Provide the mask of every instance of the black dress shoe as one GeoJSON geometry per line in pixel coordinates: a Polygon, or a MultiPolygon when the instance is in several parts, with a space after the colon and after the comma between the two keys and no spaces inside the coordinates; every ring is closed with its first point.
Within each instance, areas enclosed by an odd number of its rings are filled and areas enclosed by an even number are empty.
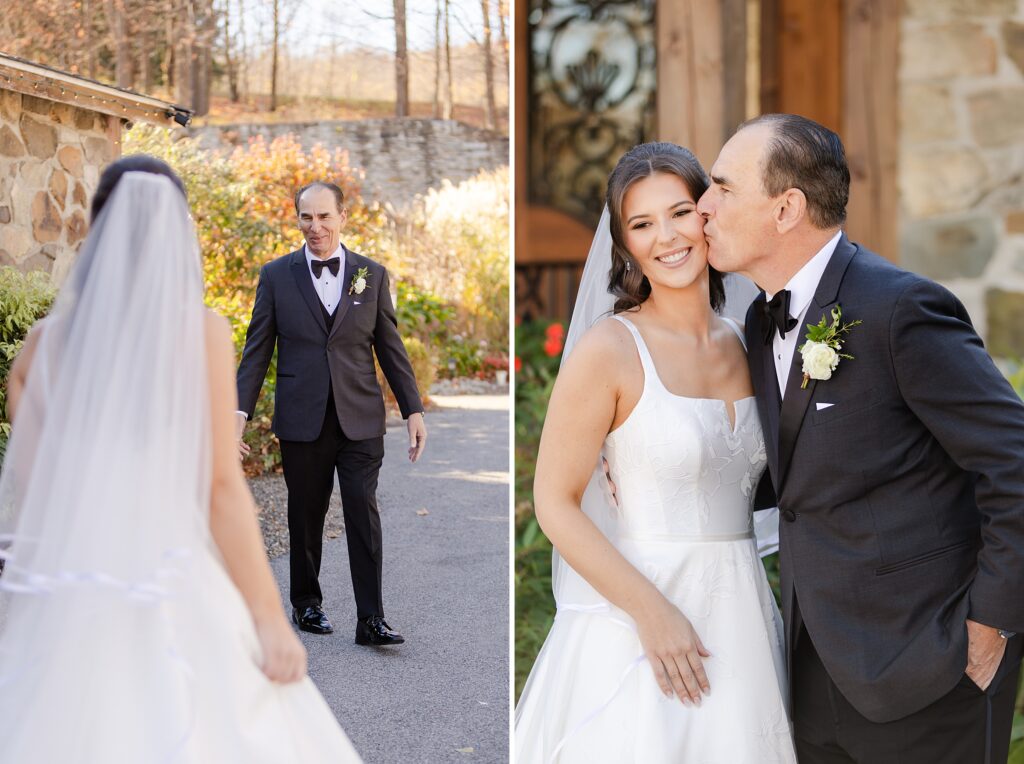
{"type": "Polygon", "coordinates": [[[333,628],[327,616],[319,605],[313,605],[299,609],[297,608],[293,609],[292,618],[293,622],[298,626],[300,630],[316,634],[329,634],[333,633],[333,628]]]}
{"type": "Polygon", "coordinates": [[[359,645],[395,645],[404,643],[404,637],[390,627],[381,616],[371,616],[357,620],[355,643],[359,645]]]}

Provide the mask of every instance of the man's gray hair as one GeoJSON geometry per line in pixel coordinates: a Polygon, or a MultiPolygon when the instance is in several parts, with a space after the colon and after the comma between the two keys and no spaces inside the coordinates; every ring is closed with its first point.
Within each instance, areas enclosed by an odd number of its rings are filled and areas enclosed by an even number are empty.
{"type": "Polygon", "coordinates": [[[344,203],[344,195],[342,189],[336,184],[324,181],[315,181],[301,187],[296,193],[294,199],[294,204],[297,215],[299,212],[299,205],[300,199],[303,193],[312,188],[324,188],[330,190],[334,195],[338,212],[342,211],[344,203]]]}
{"type": "Polygon", "coordinates": [[[762,157],[762,183],[766,194],[774,198],[792,187],[801,190],[806,197],[809,218],[816,227],[826,229],[840,226],[846,219],[846,207],[849,195],[850,175],[842,142],[836,133],[808,118],[791,114],[766,114],[743,123],[737,131],[756,125],[769,125],[773,132],[762,157]]]}

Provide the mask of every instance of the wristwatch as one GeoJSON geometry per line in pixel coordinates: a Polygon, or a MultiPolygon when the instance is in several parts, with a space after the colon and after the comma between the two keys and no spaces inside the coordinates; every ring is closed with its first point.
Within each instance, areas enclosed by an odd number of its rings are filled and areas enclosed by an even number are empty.
{"type": "Polygon", "coordinates": [[[1016,636],[1016,632],[1000,629],[998,629],[998,633],[1000,637],[1004,639],[1008,639],[1012,638],[1016,636]]]}

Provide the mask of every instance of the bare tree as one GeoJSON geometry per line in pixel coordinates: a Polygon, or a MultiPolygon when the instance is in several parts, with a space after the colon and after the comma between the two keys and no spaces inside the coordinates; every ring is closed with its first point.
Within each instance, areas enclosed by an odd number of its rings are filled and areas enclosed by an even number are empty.
{"type": "Polygon", "coordinates": [[[448,120],[453,119],[453,96],[452,91],[453,85],[451,47],[450,42],[450,0],[444,0],[444,42],[446,74],[446,80],[445,95],[442,104],[442,118],[448,120]]]}
{"type": "Polygon", "coordinates": [[[271,83],[271,90],[269,111],[274,112],[277,107],[277,79],[279,59],[280,25],[280,0],[273,0],[273,29],[272,52],[271,83]]]}
{"type": "Polygon", "coordinates": [[[482,49],[486,88],[485,115],[485,126],[489,129],[496,129],[496,110],[494,86],[494,72],[491,39],[490,4],[489,0],[481,0],[481,8],[483,19],[483,27],[484,31],[482,49]]]}
{"type": "Polygon", "coordinates": [[[240,99],[238,79],[238,64],[233,51],[233,40],[231,30],[231,0],[225,0],[223,12],[225,72],[228,80],[229,93],[232,103],[238,103],[240,99]]]}
{"type": "Polygon", "coordinates": [[[406,5],[405,0],[393,0],[394,14],[394,23],[396,43],[395,64],[396,98],[396,117],[409,117],[409,67],[407,45],[406,5]]]}
{"type": "Polygon", "coordinates": [[[97,46],[93,44],[93,21],[90,0],[83,0],[81,7],[81,28],[83,31],[82,39],[85,56],[84,65],[84,71],[90,78],[95,79],[97,76],[97,55],[96,50],[97,46]]]}
{"type": "Polygon", "coordinates": [[[178,0],[166,0],[166,7],[164,11],[164,54],[162,70],[164,84],[169,91],[174,85],[176,47],[175,42],[175,32],[176,28],[175,15],[178,10],[178,0]]]}
{"type": "Polygon", "coordinates": [[[240,88],[241,94],[248,95],[249,90],[248,83],[248,66],[249,58],[248,45],[245,24],[245,9],[244,0],[238,0],[239,32],[241,47],[241,65],[240,88]]]}
{"type": "Polygon", "coordinates": [[[192,0],[194,24],[194,32],[192,49],[191,84],[192,96],[191,107],[200,117],[209,113],[212,72],[212,49],[216,34],[216,17],[213,11],[212,0],[192,0]]]}
{"type": "Polygon", "coordinates": [[[191,107],[193,96],[192,88],[193,82],[193,76],[192,72],[193,60],[192,50],[195,39],[195,20],[191,0],[176,0],[175,28],[174,33],[174,98],[177,103],[191,107]]]}
{"type": "Polygon", "coordinates": [[[441,25],[442,12],[441,0],[435,0],[436,12],[435,16],[434,55],[435,70],[434,75],[434,98],[433,117],[436,119],[440,118],[442,113],[441,108],[441,25]]]}
{"type": "Polygon", "coordinates": [[[124,0],[106,0],[105,9],[111,40],[111,47],[115,52],[116,67],[115,72],[115,79],[118,87],[129,88],[133,87],[133,69],[131,51],[131,40],[129,35],[124,0]]]}
{"type": "Polygon", "coordinates": [[[498,8],[499,32],[499,38],[503,55],[505,81],[508,82],[510,69],[509,50],[509,41],[507,32],[506,21],[508,14],[508,0],[497,0],[498,8]]]}

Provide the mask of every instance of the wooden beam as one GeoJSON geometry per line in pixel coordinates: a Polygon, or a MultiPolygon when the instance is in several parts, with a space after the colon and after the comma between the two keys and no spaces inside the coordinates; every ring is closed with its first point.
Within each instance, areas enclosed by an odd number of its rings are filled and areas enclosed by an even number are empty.
{"type": "Polygon", "coordinates": [[[901,3],[890,0],[844,0],[843,71],[843,116],[841,129],[851,173],[851,191],[846,229],[854,240],[894,261],[898,261],[898,169],[899,129],[898,79],[901,3]]]}
{"type": "Polygon", "coordinates": [[[175,125],[174,114],[191,117],[191,111],[151,97],[126,91],[18,59],[0,55],[0,87],[16,92],[133,121],[141,120],[166,125],[175,125]]]}

